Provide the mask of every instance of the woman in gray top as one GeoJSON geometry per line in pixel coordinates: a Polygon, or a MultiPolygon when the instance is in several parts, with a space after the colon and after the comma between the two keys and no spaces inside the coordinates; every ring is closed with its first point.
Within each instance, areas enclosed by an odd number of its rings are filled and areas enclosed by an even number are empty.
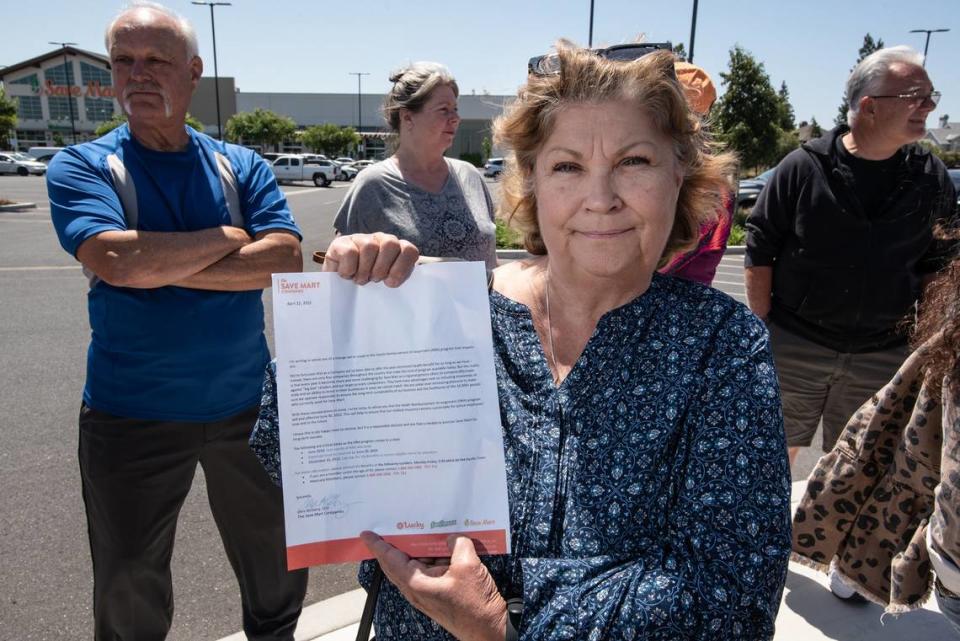
{"type": "Polygon", "coordinates": [[[444,152],[451,146],[460,121],[457,109],[458,86],[446,67],[432,62],[417,62],[393,74],[390,79],[394,84],[385,101],[384,112],[388,124],[398,136],[399,141],[394,155],[362,171],[348,192],[333,224],[338,234],[385,232],[411,242],[419,248],[422,255],[460,258],[473,261],[485,261],[489,270],[496,267],[494,210],[491,198],[479,172],[469,163],[444,157],[444,152]]]}

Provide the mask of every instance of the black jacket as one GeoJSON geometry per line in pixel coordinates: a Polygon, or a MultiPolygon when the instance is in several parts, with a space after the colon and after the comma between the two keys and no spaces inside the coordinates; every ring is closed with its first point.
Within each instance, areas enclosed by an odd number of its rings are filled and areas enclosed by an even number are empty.
{"type": "Polygon", "coordinates": [[[932,231],[938,219],[952,227],[956,210],[956,195],[947,171],[939,159],[915,145],[909,146],[896,178],[897,186],[878,210],[867,215],[854,190],[852,172],[837,160],[836,140],[848,130],[842,126],[788,154],[769,181],[747,221],[746,266],[773,266],[771,319],[783,327],[825,347],[847,353],[870,352],[905,342],[905,333],[897,329],[921,294],[923,275],[940,270],[948,252],[942,243],[934,242],[932,231]]]}

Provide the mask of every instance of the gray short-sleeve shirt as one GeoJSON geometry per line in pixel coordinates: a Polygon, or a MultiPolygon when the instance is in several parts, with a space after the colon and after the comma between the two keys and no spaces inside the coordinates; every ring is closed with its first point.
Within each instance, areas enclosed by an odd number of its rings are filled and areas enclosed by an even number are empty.
{"type": "Polygon", "coordinates": [[[389,158],[367,168],[356,177],[342,204],[334,222],[335,229],[342,234],[385,232],[415,244],[423,256],[454,257],[472,261],[484,261],[490,270],[496,266],[494,210],[492,200],[479,172],[467,162],[445,158],[450,173],[440,192],[432,193],[404,180],[394,159],[389,158]]]}

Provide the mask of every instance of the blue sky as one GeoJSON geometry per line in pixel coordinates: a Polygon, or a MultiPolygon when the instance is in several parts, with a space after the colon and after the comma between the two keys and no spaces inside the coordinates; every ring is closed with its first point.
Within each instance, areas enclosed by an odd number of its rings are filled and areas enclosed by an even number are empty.
{"type": "MultiPolygon", "coordinates": [[[[363,93],[382,93],[388,88],[387,75],[395,68],[412,60],[435,60],[449,65],[464,92],[512,94],[524,80],[527,58],[547,50],[560,36],[587,44],[590,0],[362,0],[358,1],[234,0],[233,6],[217,8],[217,47],[220,75],[234,76],[241,91],[312,92],[357,92],[357,79],[348,72],[370,72],[363,79],[363,93]]],[[[700,0],[694,58],[720,84],[719,73],[726,69],[730,48],[738,43],[763,63],[775,86],[786,80],[798,121],[815,117],[823,125],[833,123],[845,79],[867,31],[887,44],[908,44],[923,52],[924,35],[907,33],[914,28],[951,28],[951,32],[932,36],[927,67],[935,86],[944,93],[940,106],[927,122],[931,127],[944,112],[960,123],[960,0],[700,0]]],[[[7,27],[0,39],[0,65],[13,64],[49,50],[48,40],[74,41],[84,48],[102,52],[102,29],[123,3],[111,1],[65,0],[9,1],[3,13],[7,27]]],[[[642,32],[650,40],[688,43],[693,0],[595,0],[594,45],[631,42],[642,32]]],[[[184,0],[166,3],[195,22],[200,39],[200,52],[210,76],[213,71],[209,10],[184,0]]]]}

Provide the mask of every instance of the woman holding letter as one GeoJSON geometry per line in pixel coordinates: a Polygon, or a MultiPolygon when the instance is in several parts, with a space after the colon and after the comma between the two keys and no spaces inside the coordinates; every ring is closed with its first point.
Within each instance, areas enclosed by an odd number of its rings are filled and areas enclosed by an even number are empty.
{"type": "MultiPolygon", "coordinates": [[[[715,212],[733,159],[713,153],[677,82],[672,54],[641,43],[587,51],[562,42],[556,53],[531,59],[528,81],[496,128],[499,144],[511,150],[501,205],[535,257],[496,269],[490,299],[511,515],[512,555],[479,557],[470,538],[450,536],[451,559],[431,564],[412,559],[371,532],[361,535],[389,579],[380,593],[375,619],[377,639],[468,640],[771,639],[790,554],[790,483],[777,382],[764,325],[743,306],[715,289],[655,273],[657,268],[695,241],[702,218],[715,212]]],[[[416,253],[404,240],[376,235],[341,237],[332,242],[324,268],[361,282],[382,280],[396,286],[411,272],[416,253]]],[[[360,580],[368,583],[372,564],[365,563],[360,580]]]]}

